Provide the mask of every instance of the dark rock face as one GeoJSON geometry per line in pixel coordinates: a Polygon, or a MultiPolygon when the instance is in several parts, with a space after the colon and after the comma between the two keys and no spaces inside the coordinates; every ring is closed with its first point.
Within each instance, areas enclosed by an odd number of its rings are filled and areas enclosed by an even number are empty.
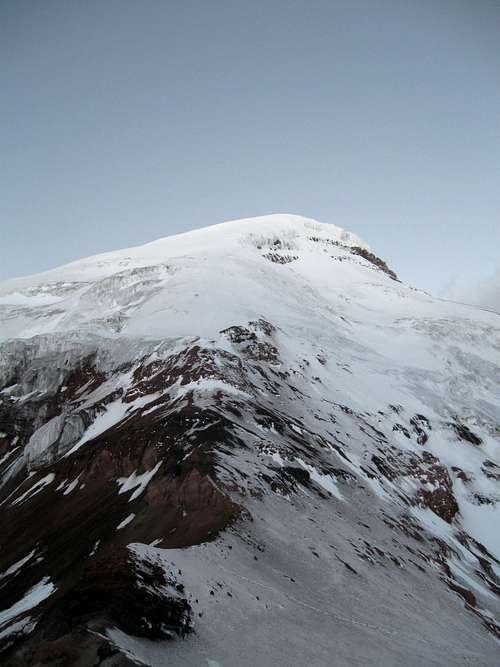
{"type": "Polygon", "coordinates": [[[385,261],[384,261],[369,251],[364,248],[358,246],[354,246],[349,249],[353,254],[358,255],[362,257],[381,270],[394,280],[398,280],[396,273],[389,268],[385,261]]]}
{"type": "Polygon", "coordinates": [[[262,255],[267,259],[274,263],[281,264],[287,264],[292,262],[298,259],[298,256],[294,255],[284,254],[279,254],[275,252],[270,252],[262,255]]]}
{"type": "Polygon", "coordinates": [[[456,421],[449,424],[449,425],[455,432],[458,438],[462,440],[470,443],[477,446],[482,444],[482,439],[471,431],[465,424],[456,421]]]}
{"type": "Polygon", "coordinates": [[[405,477],[419,481],[421,486],[416,495],[407,499],[408,504],[416,503],[421,506],[429,508],[438,516],[448,523],[452,521],[459,509],[453,491],[452,481],[446,468],[439,463],[438,459],[428,452],[423,452],[421,457],[411,454],[379,448],[380,454],[372,456],[372,462],[380,474],[392,481],[405,477]]]}
{"type": "Polygon", "coordinates": [[[417,414],[413,416],[410,420],[410,424],[417,437],[417,442],[421,445],[425,445],[429,438],[428,432],[431,428],[429,421],[425,416],[417,414]]]}
{"type": "Polygon", "coordinates": [[[418,502],[432,510],[438,516],[450,524],[459,510],[458,504],[454,495],[452,483],[447,470],[436,462],[423,468],[418,469],[420,473],[419,479],[432,488],[425,488],[421,489],[418,495],[418,502]]]}
{"type": "MultiPolygon", "coordinates": [[[[12,468],[17,448],[3,462],[4,484],[0,492],[2,505],[0,572],[7,572],[28,554],[34,554],[22,568],[23,576],[11,575],[0,579],[2,608],[12,607],[44,577],[52,582],[56,590],[36,607],[36,628],[28,635],[10,633],[0,644],[6,666],[49,665],[98,664],[101,653],[109,665],[128,665],[128,659],[109,650],[108,641],[88,636],[88,628],[100,634],[106,627],[116,627],[131,635],[156,639],[182,637],[192,632],[192,609],[179,575],[165,572],[159,565],[143,562],[126,548],[128,543],[158,541],[165,548],[180,548],[210,540],[240,515],[240,508],[214,481],[214,448],[237,445],[227,426],[228,422],[213,410],[195,407],[189,401],[177,409],[167,396],[163,402],[150,402],[159,409],[144,415],[140,409],[98,435],[69,457],[59,451],[60,434],[48,442],[41,459],[27,466],[22,456],[12,468]],[[133,485],[136,476],[151,474],[155,471],[141,493],[140,484],[133,485]],[[120,492],[127,479],[131,485],[128,491],[120,492]],[[134,516],[128,524],[123,518],[134,516]]],[[[58,389],[26,404],[19,401],[2,402],[2,419],[17,442],[27,444],[40,425],[65,411],[69,420],[76,414],[100,415],[115,400],[127,405],[180,380],[185,383],[212,371],[212,354],[196,348],[160,366],[140,365],[128,390],[114,390],[88,407],[88,396],[102,391],[106,378],[87,361],[66,375],[63,393],[58,389]]],[[[130,372],[125,366],[116,372],[130,372]]]]}
{"type": "Polygon", "coordinates": [[[36,635],[37,639],[7,654],[7,665],[14,667],[25,665],[50,665],[95,664],[128,665],[129,661],[99,636],[108,627],[116,627],[134,636],[158,640],[185,636],[193,630],[192,609],[184,594],[184,586],[172,573],[168,578],[160,566],[141,560],[131,551],[125,548],[118,548],[97,559],[86,567],[76,585],[65,594],[59,595],[57,603],[41,624],[36,635]]]}
{"type": "Polygon", "coordinates": [[[271,338],[275,330],[273,326],[264,320],[249,323],[249,328],[238,326],[231,327],[220,332],[224,335],[234,344],[238,346],[238,351],[247,359],[272,363],[280,363],[279,354],[277,349],[268,338],[271,338]],[[259,338],[257,333],[265,334],[266,339],[259,338]]]}
{"type": "Polygon", "coordinates": [[[168,578],[160,566],[141,561],[131,552],[123,548],[117,548],[96,559],[86,567],[76,585],[60,602],[52,624],[51,631],[57,634],[66,623],[70,627],[98,619],[105,625],[118,627],[132,635],[154,639],[171,638],[175,635],[182,637],[192,631],[192,611],[191,606],[183,594],[185,586],[172,575],[168,578]]]}
{"type": "Polygon", "coordinates": [[[497,481],[500,481],[500,467],[491,461],[485,460],[482,467],[484,475],[490,479],[497,481]]]}
{"type": "Polygon", "coordinates": [[[463,587],[453,581],[449,581],[448,584],[451,590],[455,591],[469,606],[474,608],[476,605],[476,599],[474,595],[470,590],[463,587]]]}
{"type": "MultiPolygon", "coordinates": [[[[428,449],[439,424],[398,404],[370,414],[335,401],[318,390],[319,404],[307,421],[302,410],[308,392],[323,385],[321,375],[332,363],[321,351],[290,365],[280,344],[280,330],[264,318],[222,330],[220,348],[192,340],[165,354],[156,350],[131,361],[105,364],[93,353],[74,360],[41,355],[34,373],[29,355],[23,355],[5,385],[23,387],[6,393],[0,404],[0,498],[2,517],[0,528],[0,591],[3,609],[11,609],[42,581],[50,581],[54,589],[34,607],[15,614],[11,620],[22,628],[0,638],[0,658],[7,667],[128,666],[133,662],[109,641],[105,632],[114,627],[130,636],[154,640],[177,640],[196,632],[196,597],[181,572],[145,557],[134,545],[158,545],[161,549],[176,550],[206,544],[230,530],[254,546],[244,527],[252,521],[248,500],[272,507],[273,497],[285,498],[297,511],[299,531],[288,538],[300,541],[304,524],[316,525],[315,511],[324,506],[329,523],[347,522],[342,513],[347,511],[354,526],[348,541],[350,558],[336,554],[338,545],[322,542],[325,529],[318,527],[308,553],[318,563],[325,561],[322,549],[332,550],[345,575],[364,582],[362,566],[429,576],[437,570],[446,595],[458,596],[493,635],[498,629],[480,598],[454,575],[450,562],[461,557],[446,541],[431,537],[412,512],[427,511],[440,518],[477,563],[475,577],[497,598],[500,594],[496,560],[484,546],[459,530],[460,513],[454,483],[466,484],[476,502],[488,501],[473,488],[474,477],[455,465],[449,467],[428,449]],[[366,523],[365,510],[374,500],[368,489],[378,489],[385,502],[376,522],[366,523]],[[353,522],[350,504],[363,509],[353,522]],[[352,454],[355,437],[360,454],[352,454]],[[390,536],[380,540],[381,526],[390,536]],[[15,568],[25,558],[20,576],[15,568]],[[105,421],[115,411],[118,417],[105,421]]],[[[482,439],[457,420],[444,428],[480,451],[482,439]]],[[[480,470],[492,482],[499,480],[499,466],[485,458],[480,470]]],[[[267,546],[257,544],[255,561],[267,546]]]]}

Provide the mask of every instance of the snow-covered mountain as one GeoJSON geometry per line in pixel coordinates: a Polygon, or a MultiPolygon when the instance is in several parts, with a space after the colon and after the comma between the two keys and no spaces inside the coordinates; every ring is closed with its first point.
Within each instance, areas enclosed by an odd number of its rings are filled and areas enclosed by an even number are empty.
{"type": "Polygon", "coordinates": [[[10,666],[117,665],[298,666],[498,665],[500,641],[500,315],[439,299],[400,283],[395,273],[350,231],[296,216],[275,215],[221,224],[137,247],[81,260],[55,270],[0,284],[0,647],[3,664],[10,666]]]}

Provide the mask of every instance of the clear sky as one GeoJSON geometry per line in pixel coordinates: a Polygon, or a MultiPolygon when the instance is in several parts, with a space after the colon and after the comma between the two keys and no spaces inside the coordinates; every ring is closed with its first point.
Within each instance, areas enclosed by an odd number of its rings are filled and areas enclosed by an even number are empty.
{"type": "Polygon", "coordinates": [[[0,279],[41,271],[86,255],[147,242],[156,238],[229,219],[278,212],[297,213],[345,227],[359,234],[409,283],[439,292],[488,283],[500,264],[500,3],[496,0],[139,0],[32,1],[4,0],[0,4],[0,279]]]}

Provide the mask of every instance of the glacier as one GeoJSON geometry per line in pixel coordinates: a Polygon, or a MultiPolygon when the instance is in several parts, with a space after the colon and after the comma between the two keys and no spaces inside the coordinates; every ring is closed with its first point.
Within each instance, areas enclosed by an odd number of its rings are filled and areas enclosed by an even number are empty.
{"type": "Polygon", "coordinates": [[[278,214],[218,224],[137,247],[83,259],[47,272],[0,283],[0,586],[3,609],[10,612],[0,635],[2,665],[58,665],[61,657],[73,665],[188,665],[336,665],[498,665],[500,634],[500,315],[477,307],[448,301],[407,285],[355,233],[295,215],[278,214]],[[29,607],[22,602],[42,582],[51,582],[51,592],[29,607]]]}

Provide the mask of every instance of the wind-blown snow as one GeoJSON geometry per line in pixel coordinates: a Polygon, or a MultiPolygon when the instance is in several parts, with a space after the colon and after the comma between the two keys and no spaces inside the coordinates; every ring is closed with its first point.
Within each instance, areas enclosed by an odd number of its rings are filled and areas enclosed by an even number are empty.
{"type": "Polygon", "coordinates": [[[49,577],[44,577],[40,582],[27,591],[23,598],[7,609],[0,611],[0,630],[2,630],[10,621],[20,614],[37,606],[48,597],[56,590],[49,577]]]}

